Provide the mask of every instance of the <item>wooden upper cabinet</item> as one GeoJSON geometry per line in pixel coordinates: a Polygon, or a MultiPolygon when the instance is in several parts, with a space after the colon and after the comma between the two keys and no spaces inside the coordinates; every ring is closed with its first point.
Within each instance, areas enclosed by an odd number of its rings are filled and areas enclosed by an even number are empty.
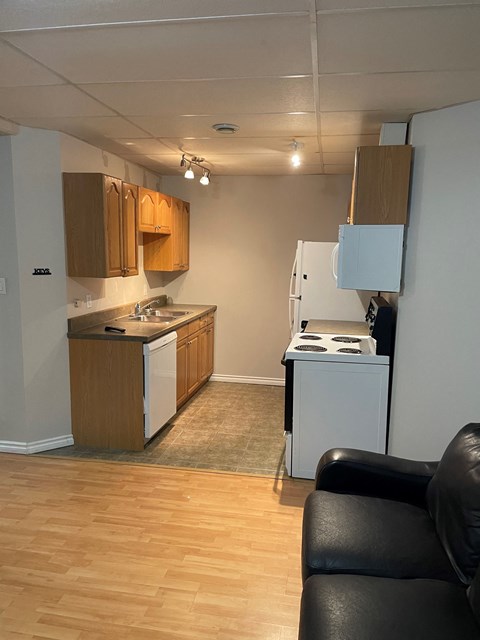
{"type": "Polygon", "coordinates": [[[189,269],[189,204],[177,198],[171,198],[171,234],[163,236],[156,236],[148,234],[144,236],[144,266],[145,270],[169,271],[185,271],[189,269]]]}
{"type": "Polygon", "coordinates": [[[349,215],[346,221],[352,224],[407,224],[407,218],[412,150],[411,145],[381,145],[379,146],[358,147],[356,151],[352,192],[349,215]]]}
{"type": "Polygon", "coordinates": [[[150,232],[154,233],[156,225],[156,192],[139,186],[138,192],[139,202],[138,231],[150,232]]]}
{"type": "Polygon", "coordinates": [[[139,187],[139,211],[138,230],[147,233],[171,234],[171,197],[143,187],[139,187]]]}
{"type": "Polygon", "coordinates": [[[130,190],[127,200],[124,200],[122,181],[112,177],[97,173],[64,173],[63,178],[65,223],[67,252],[67,274],[71,277],[95,277],[104,278],[138,274],[136,221],[137,211],[136,187],[127,184],[130,190]]]}
{"type": "Polygon", "coordinates": [[[123,267],[125,271],[124,275],[129,276],[134,275],[138,275],[138,243],[137,228],[138,206],[138,187],[134,185],[122,183],[122,223],[123,239],[122,243],[123,249],[123,267]]]}

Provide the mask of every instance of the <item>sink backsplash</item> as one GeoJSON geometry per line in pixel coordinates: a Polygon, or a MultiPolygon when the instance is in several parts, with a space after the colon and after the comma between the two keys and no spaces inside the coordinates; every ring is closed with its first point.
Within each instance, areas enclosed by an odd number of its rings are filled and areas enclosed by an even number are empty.
{"type": "MultiPolygon", "coordinates": [[[[104,323],[116,318],[133,313],[135,305],[138,301],[134,301],[123,305],[86,314],[68,319],[68,332],[73,332],[80,331],[89,327],[104,323]]],[[[158,301],[158,306],[163,306],[167,304],[167,295],[158,295],[150,298],[145,298],[140,301],[142,306],[154,301],[158,301]]]]}

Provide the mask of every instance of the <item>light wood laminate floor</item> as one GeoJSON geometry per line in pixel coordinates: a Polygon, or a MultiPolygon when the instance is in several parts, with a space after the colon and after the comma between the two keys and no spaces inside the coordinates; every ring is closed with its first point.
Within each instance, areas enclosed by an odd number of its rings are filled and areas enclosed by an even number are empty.
{"type": "Polygon", "coordinates": [[[303,502],[313,482],[95,461],[0,454],[0,639],[6,640],[296,640],[301,587],[300,566],[301,523],[303,502]]]}
{"type": "Polygon", "coordinates": [[[282,477],[285,472],[284,460],[285,444],[283,436],[284,418],[284,387],[277,386],[208,382],[174,417],[158,436],[151,441],[142,452],[91,449],[79,446],[72,446],[45,452],[36,455],[89,458],[189,468],[217,470],[282,477]]]}

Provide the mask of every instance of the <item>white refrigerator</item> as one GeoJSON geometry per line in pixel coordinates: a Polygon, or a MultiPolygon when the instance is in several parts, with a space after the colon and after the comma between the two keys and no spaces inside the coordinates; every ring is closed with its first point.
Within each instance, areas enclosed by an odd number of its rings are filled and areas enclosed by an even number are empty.
{"type": "Polygon", "coordinates": [[[289,316],[291,336],[301,331],[302,322],[314,319],[361,322],[365,320],[365,310],[357,291],[342,289],[338,289],[332,268],[336,243],[298,241],[296,254],[291,274],[289,298],[289,316]]]}

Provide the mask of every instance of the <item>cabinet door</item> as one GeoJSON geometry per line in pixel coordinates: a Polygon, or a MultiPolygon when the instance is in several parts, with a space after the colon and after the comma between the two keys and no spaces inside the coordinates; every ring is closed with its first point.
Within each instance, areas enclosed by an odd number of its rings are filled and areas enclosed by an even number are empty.
{"type": "Polygon", "coordinates": [[[200,357],[199,334],[193,335],[195,336],[190,337],[187,343],[187,379],[188,395],[190,396],[200,384],[200,357]]]}
{"type": "Polygon", "coordinates": [[[105,219],[106,231],[105,237],[107,262],[107,277],[119,276],[123,275],[123,255],[122,244],[123,240],[121,212],[122,208],[121,181],[109,176],[104,176],[105,219]]]}
{"type": "Polygon", "coordinates": [[[157,231],[164,234],[170,234],[172,225],[172,197],[165,195],[161,193],[157,193],[157,222],[158,226],[157,231]]]}
{"type": "Polygon", "coordinates": [[[407,224],[407,215],[412,147],[408,145],[384,145],[372,147],[359,147],[356,152],[351,207],[348,221],[352,224],[407,224]]]}
{"type": "Polygon", "coordinates": [[[172,234],[172,257],[173,261],[172,266],[172,270],[181,270],[183,262],[183,254],[182,252],[183,248],[182,244],[183,224],[183,210],[182,201],[174,197],[172,207],[172,221],[173,225],[172,234]]]}
{"type": "Polygon", "coordinates": [[[137,227],[138,203],[138,187],[123,182],[122,189],[122,222],[123,240],[122,244],[123,248],[123,275],[127,276],[138,275],[138,250],[137,227]]]}
{"type": "Polygon", "coordinates": [[[155,233],[158,225],[156,218],[157,202],[157,192],[141,187],[139,187],[139,216],[138,227],[139,231],[155,233]]]}
{"type": "Polygon", "coordinates": [[[200,379],[202,382],[206,380],[208,376],[208,367],[209,363],[208,356],[208,338],[207,333],[208,329],[206,327],[199,333],[199,343],[200,365],[199,367],[200,371],[200,379]]]}
{"type": "Polygon", "coordinates": [[[186,400],[188,396],[187,373],[187,339],[177,343],[177,409],[186,400]]]}
{"type": "Polygon", "coordinates": [[[214,367],[214,327],[213,323],[208,326],[206,332],[207,339],[206,342],[206,378],[210,377],[213,373],[214,367]]]}
{"type": "Polygon", "coordinates": [[[189,208],[189,204],[185,202],[182,202],[181,227],[181,236],[180,240],[181,246],[180,254],[181,258],[181,266],[182,270],[189,270],[189,223],[190,217],[189,208]]]}

